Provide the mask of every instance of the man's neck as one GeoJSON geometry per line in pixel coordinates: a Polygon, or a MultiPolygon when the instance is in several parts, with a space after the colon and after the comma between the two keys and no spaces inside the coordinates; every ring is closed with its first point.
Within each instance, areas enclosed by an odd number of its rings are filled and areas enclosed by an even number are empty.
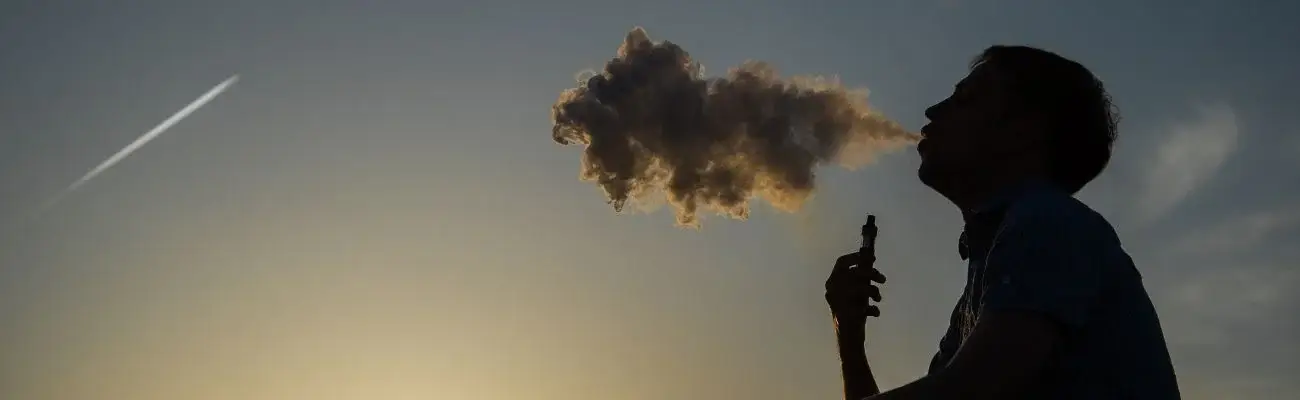
{"type": "Polygon", "coordinates": [[[1036,174],[1018,173],[1016,174],[1001,174],[980,179],[973,179],[962,182],[963,184],[946,197],[958,207],[964,218],[968,218],[996,199],[1012,188],[1042,179],[1042,175],[1036,174]]]}

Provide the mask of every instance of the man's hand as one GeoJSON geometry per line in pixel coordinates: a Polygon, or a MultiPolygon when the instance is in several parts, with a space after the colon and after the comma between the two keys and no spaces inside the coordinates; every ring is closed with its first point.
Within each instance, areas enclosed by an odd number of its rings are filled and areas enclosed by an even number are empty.
{"type": "Polygon", "coordinates": [[[838,325],[847,326],[864,324],[867,317],[878,317],[880,313],[879,307],[869,304],[872,300],[878,302],[882,299],[880,289],[875,284],[885,282],[886,277],[874,268],[874,256],[864,255],[858,251],[838,258],[826,283],[826,300],[838,325]]]}
{"type": "Polygon", "coordinates": [[[880,316],[879,307],[869,304],[870,300],[881,301],[881,293],[875,283],[885,283],[885,277],[873,267],[874,259],[871,248],[867,247],[864,252],[856,252],[839,257],[826,283],[826,299],[833,315],[843,378],[845,399],[859,399],[878,394],[879,390],[865,353],[865,321],[868,316],[880,316]]]}

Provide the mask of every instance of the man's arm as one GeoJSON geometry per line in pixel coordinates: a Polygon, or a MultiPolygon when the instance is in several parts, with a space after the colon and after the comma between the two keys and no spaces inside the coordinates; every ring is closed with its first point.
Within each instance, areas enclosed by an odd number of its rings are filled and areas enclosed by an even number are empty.
{"type": "Polygon", "coordinates": [[[1043,315],[1031,312],[1008,311],[1004,312],[989,312],[982,316],[971,334],[948,365],[939,372],[890,391],[867,398],[871,400],[887,400],[992,399],[1008,397],[1031,387],[1039,375],[1049,363],[1053,348],[1060,341],[1061,331],[1057,323],[1043,315]]]}
{"type": "Polygon", "coordinates": [[[878,394],[879,390],[865,354],[865,322],[868,317],[878,317],[880,313],[879,307],[869,304],[868,300],[881,301],[880,289],[874,283],[885,283],[885,276],[873,267],[874,256],[863,257],[859,251],[842,256],[838,259],[826,284],[826,299],[831,309],[840,357],[845,399],[855,400],[878,394]]]}
{"type": "Polygon", "coordinates": [[[865,324],[857,323],[842,324],[837,317],[835,323],[835,329],[844,387],[844,398],[849,400],[866,398],[880,393],[879,389],[868,362],[865,351],[865,324]]]}

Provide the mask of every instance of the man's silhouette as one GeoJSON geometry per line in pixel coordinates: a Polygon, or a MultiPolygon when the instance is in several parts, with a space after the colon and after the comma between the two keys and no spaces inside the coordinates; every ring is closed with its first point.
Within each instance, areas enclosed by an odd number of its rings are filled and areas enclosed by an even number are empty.
{"type": "Polygon", "coordinates": [[[827,282],[827,299],[835,318],[847,399],[1178,399],[1180,395],[1158,318],[1138,273],[1109,222],[1072,196],[1102,172],[1110,158],[1118,117],[1102,84],[1082,65],[1041,49],[1017,46],[994,46],[983,51],[952,95],[924,112],[931,122],[921,130],[919,179],[960,208],[966,224],[959,241],[960,256],[968,262],[967,282],[925,377],[880,394],[865,355],[863,327],[866,317],[880,314],[866,299],[880,300],[875,283],[885,280],[871,265],[872,256],[859,261],[857,252],[841,257],[827,282]]]}

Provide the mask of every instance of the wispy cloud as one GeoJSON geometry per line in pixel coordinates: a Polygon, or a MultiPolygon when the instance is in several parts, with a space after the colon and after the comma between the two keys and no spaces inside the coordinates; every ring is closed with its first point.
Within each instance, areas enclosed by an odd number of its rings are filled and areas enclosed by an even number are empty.
{"type": "Polygon", "coordinates": [[[1252,212],[1239,216],[1230,218],[1218,224],[1191,231],[1173,240],[1165,250],[1174,255],[1220,254],[1244,252],[1253,250],[1274,233],[1300,225],[1300,206],[1252,212]]]}
{"type": "Polygon", "coordinates": [[[1161,322],[1187,398],[1270,399],[1299,388],[1290,379],[1300,368],[1294,361],[1300,352],[1293,339],[1300,330],[1295,308],[1300,302],[1300,293],[1292,289],[1300,284],[1295,235],[1300,224],[1295,188],[1266,182],[1279,182],[1279,162],[1293,165],[1294,158],[1272,159],[1273,152],[1247,145],[1247,139],[1269,141],[1272,150],[1291,146],[1290,140],[1280,139],[1277,121],[1249,121],[1253,138],[1248,138],[1236,109],[1225,103],[1197,106],[1189,117],[1166,128],[1146,160],[1131,164],[1136,190],[1112,192],[1118,202],[1131,204],[1133,222],[1149,223],[1177,212],[1178,220],[1148,225],[1145,234],[1132,238],[1147,287],[1160,310],[1161,322]],[[1258,184],[1242,182],[1212,182],[1230,177],[1267,180],[1258,184]],[[1231,194],[1209,191],[1232,190],[1231,194]],[[1231,172],[1224,168],[1231,161],[1231,172]]]}
{"type": "Polygon", "coordinates": [[[1300,272],[1280,265],[1244,265],[1186,275],[1181,281],[1176,283],[1171,292],[1171,300],[1203,317],[1210,317],[1244,319],[1255,319],[1271,315],[1280,308],[1288,305],[1286,300],[1291,288],[1300,282],[1300,272]]]}
{"type": "Polygon", "coordinates": [[[1178,332],[1170,337],[1172,343],[1184,345],[1214,345],[1237,341],[1233,330],[1246,326],[1264,327],[1295,318],[1291,309],[1300,297],[1291,289],[1300,284],[1300,271],[1294,268],[1285,251],[1279,254],[1280,247],[1286,246],[1285,235],[1289,229],[1300,226],[1300,206],[1253,211],[1202,226],[1195,226],[1180,236],[1175,235],[1161,247],[1162,261],[1172,273],[1161,277],[1159,286],[1152,289],[1159,294],[1168,312],[1163,321],[1170,332],[1178,332]]]}
{"type": "Polygon", "coordinates": [[[1233,377],[1217,376],[1213,379],[1199,380],[1182,379],[1179,383],[1185,398],[1224,399],[1274,399],[1279,398],[1279,394],[1294,393],[1300,389],[1293,380],[1270,375],[1266,376],[1233,377]]]}
{"type": "Polygon", "coordinates": [[[1236,149],[1240,133],[1236,113],[1229,105],[1219,104],[1197,106],[1197,119],[1173,125],[1168,135],[1157,148],[1152,165],[1144,177],[1144,192],[1138,203],[1139,213],[1142,219],[1149,221],[1163,216],[1214,175],[1236,149]]]}

